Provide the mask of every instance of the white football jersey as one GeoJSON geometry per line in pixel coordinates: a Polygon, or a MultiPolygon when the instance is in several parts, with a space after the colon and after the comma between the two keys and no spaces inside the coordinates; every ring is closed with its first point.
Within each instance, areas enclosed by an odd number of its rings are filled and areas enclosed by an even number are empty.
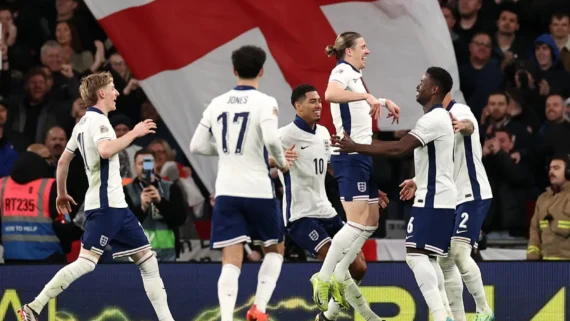
{"type": "Polygon", "coordinates": [[[89,185],[86,195],[85,202],[85,210],[92,210],[102,208],[125,208],[128,206],[126,202],[123,190],[122,179],[120,175],[120,166],[118,153],[107,159],[103,159],[100,155],[98,149],[98,143],[104,140],[112,140],[116,139],[116,134],[106,115],[100,110],[93,107],[89,107],[86,113],[75,126],[66,147],[67,151],[73,153],[78,148],[83,159],[89,185]]]}
{"type": "Polygon", "coordinates": [[[415,176],[417,188],[413,207],[455,209],[456,205],[456,189],[453,174],[454,132],[450,116],[447,110],[443,109],[441,104],[433,107],[418,120],[414,128],[409,133],[414,136],[420,141],[422,146],[415,149],[414,154],[415,176]]]}
{"type": "Polygon", "coordinates": [[[483,200],[492,198],[492,192],[484,166],[482,162],[482,148],[480,140],[478,123],[470,108],[466,105],[457,103],[452,100],[449,112],[458,120],[469,120],[473,123],[474,131],[470,136],[464,136],[459,133],[455,133],[454,170],[454,181],[456,182],[457,194],[457,205],[468,201],[477,200],[483,200]]]}
{"type": "MultiPolygon", "coordinates": [[[[257,198],[274,198],[273,186],[269,173],[268,152],[265,146],[261,126],[263,120],[272,119],[276,120],[278,116],[278,109],[276,99],[261,92],[250,86],[238,86],[233,89],[213,99],[204,112],[201,124],[210,129],[215,140],[217,151],[219,157],[216,184],[216,196],[227,196],[257,198]]],[[[277,123],[274,130],[277,136],[277,123]]]]}
{"type": "Polygon", "coordinates": [[[328,130],[324,126],[316,125],[315,129],[311,128],[304,120],[297,116],[292,123],[279,129],[279,135],[284,149],[290,148],[294,144],[299,157],[286,174],[279,171],[279,176],[284,187],[285,191],[283,199],[283,214],[285,224],[304,217],[321,218],[330,218],[338,215],[327,197],[325,186],[325,178],[332,149],[328,130]]]}
{"type": "MultiPolygon", "coordinates": [[[[332,119],[338,136],[342,136],[344,129],[355,142],[361,144],[371,144],[372,140],[372,118],[370,115],[370,106],[366,100],[340,104],[336,103],[330,103],[332,119]]],[[[367,91],[362,80],[362,72],[358,70],[348,63],[344,61],[340,60],[337,65],[332,71],[328,82],[337,82],[344,86],[345,90],[360,93],[366,93],[367,91]]],[[[337,155],[337,152],[332,153],[337,155]]]]}

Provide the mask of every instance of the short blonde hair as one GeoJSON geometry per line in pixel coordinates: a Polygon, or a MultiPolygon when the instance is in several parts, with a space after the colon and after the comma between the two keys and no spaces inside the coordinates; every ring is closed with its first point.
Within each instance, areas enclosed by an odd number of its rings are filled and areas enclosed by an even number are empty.
{"type": "Polygon", "coordinates": [[[97,103],[98,99],[97,91],[110,84],[113,82],[113,78],[110,72],[102,72],[98,73],[95,73],[82,78],[80,87],[79,89],[81,98],[83,99],[87,106],[93,106],[97,103]]]}

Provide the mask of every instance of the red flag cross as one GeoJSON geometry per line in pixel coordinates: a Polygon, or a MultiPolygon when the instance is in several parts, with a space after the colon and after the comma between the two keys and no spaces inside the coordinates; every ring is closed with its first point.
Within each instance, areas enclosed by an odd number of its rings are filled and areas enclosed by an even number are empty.
{"type": "MultiPolygon", "coordinates": [[[[122,10],[99,20],[107,34],[130,67],[136,78],[142,80],[166,70],[176,70],[188,65],[249,30],[259,27],[264,36],[271,52],[289,85],[293,87],[303,83],[309,83],[315,86],[323,97],[334,62],[325,56],[324,48],[336,39],[336,34],[320,7],[324,5],[347,2],[371,2],[375,0],[232,0],[183,0],[157,0],[147,4],[122,10]]],[[[321,123],[328,128],[331,134],[335,133],[328,104],[323,109],[321,123]]],[[[377,129],[376,121],[373,121],[373,129],[377,129]]]]}

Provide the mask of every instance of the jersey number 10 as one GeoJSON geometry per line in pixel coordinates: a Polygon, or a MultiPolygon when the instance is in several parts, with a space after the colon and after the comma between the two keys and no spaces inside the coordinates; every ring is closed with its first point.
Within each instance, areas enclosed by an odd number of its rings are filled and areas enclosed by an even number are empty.
{"type": "MultiPolygon", "coordinates": [[[[249,117],[249,112],[241,112],[235,114],[233,118],[233,124],[239,125],[241,120],[241,124],[238,137],[237,144],[235,150],[235,154],[239,155],[243,154],[243,149],[249,117]]],[[[228,144],[229,135],[228,130],[228,112],[222,112],[217,118],[217,122],[222,124],[222,148],[224,153],[229,155],[228,144]]]]}
{"type": "Polygon", "coordinates": [[[312,161],[314,162],[315,170],[315,174],[323,174],[324,170],[324,159],[320,158],[316,158],[312,161]]]}

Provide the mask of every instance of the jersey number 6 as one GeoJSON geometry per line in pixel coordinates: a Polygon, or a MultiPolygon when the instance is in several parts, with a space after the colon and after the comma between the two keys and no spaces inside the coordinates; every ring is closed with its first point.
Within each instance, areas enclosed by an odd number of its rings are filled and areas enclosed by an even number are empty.
{"type": "MultiPolygon", "coordinates": [[[[243,154],[243,147],[245,140],[246,133],[249,116],[249,112],[241,112],[235,114],[233,118],[233,124],[240,124],[240,118],[241,120],[241,124],[240,128],[237,142],[235,150],[235,154],[239,155],[243,154]]],[[[222,149],[225,154],[229,154],[228,145],[229,134],[228,127],[228,112],[222,112],[217,118],[217,122],[222,124],[222,149]]]]}

